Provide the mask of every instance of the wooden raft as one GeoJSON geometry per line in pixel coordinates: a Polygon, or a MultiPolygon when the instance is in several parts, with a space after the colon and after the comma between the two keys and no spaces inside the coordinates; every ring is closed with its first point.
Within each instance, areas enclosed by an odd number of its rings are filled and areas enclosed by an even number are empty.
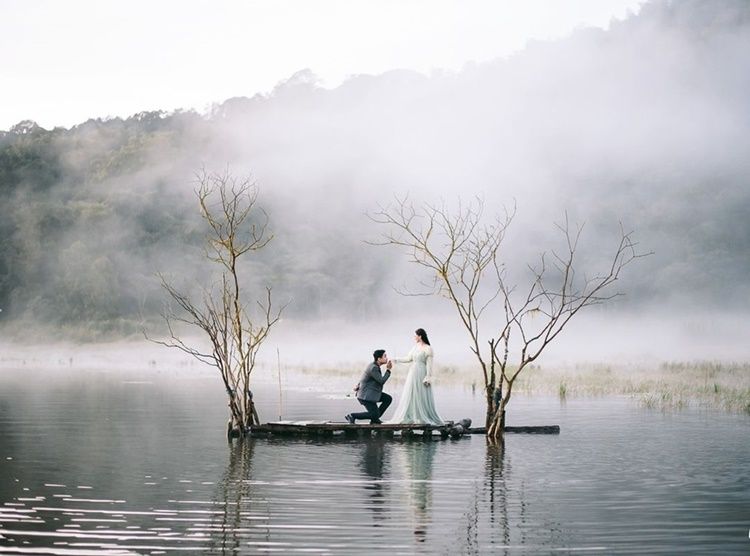
{"type": "MultiPolygon", "coordinates": [[[[369,436],[374,433],[383,436],[391,437],[397,434],[402,437],[411,437],[418,433],[423,436],[432,436],[436,431],[443,440],[450,436],[455,437],[456,426],[453,421],[447,421],[444,425],[406,424],[351,424],[344,422],[318,421],[281,421],[266,423],[252,426],[250,430],[252,435],[307,436],[329,437],[337,435],[342,435],[348,437],[360,437],[369,436]]],[[[560,428],[556,425],[546,426],[505,427],[505,433],[559,434],[560,428]]],[[[461,429],[461,434],[485,434],[485,427],[461,429]]]]}

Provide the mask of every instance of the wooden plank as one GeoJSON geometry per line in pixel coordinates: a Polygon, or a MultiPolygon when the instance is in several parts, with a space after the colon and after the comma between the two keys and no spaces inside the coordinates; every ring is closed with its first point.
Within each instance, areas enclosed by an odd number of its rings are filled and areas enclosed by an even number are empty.
{"type": "MultiPolygon", "coordinates": [[[[559,425],[546,425],[544,426],[506,426],[504,430],[507,433],[543,434],[560,434],[560,429],[559,425]]],[[[486,427],[475,427],[467,430],[467,433],[472,434],[486,434],[486,427]]]]}
{"type": "Polygon", "coordinates": [[[355,424],[318,421],[282,421],[280,422],[271,422],[259,425],[252,425],[251,430],[258,433],[293,434],[309,434],[358,431],[366,432],[373,431],[389,432],[418,431],[431,432],[435,430],[441,431],[452,427],[453,423],[449,421],[442,425],[414,424],[355,424]]]}
{"type": "Polygon", "coordinates": [[[401,430],[405,429],[418,430],[437,430],[452,426],[453,422],[449,421],[442,425],[420,424],[393,424],[387,423],[379,424],[350,424],[346,422],[314,421],[281,421],[279,422],[270,422],[259,425],[253,425],[253,429],[261,430],[266,428],[281,429],[292,429],[347,430],[355,429],[368,430],[401,430]]]}
{"type": "MultiPolygon", "coordinates": [[[[280,421],[251,426],[251,432],[293,435],[330,435],[338,432],[346,434],[367,433],[372,431],[392,434],[399,431],[403,436],[408,436],[415,431],[422,431],[426,433],[437,431],[444,433],[450,430],[454,425],[453,421],[449,421],[442,425],[410,424],[354,424],[325,421],[280,421]]],[[[546,434],[559,434],[561,428],[557,425],[547,425],[543,426],[523,426],[505,427],[505,433],[546,434]]],[[[466,434],[486,434],[485,426],[465,429],[466,434]]]]}
{"type": "Polygon", "coordinates": [[[348,430],[352,429],[367,430],[391,430],[395,431],[400,430],[438,430],[451,425],[432,425],[410,424],[388,424],[386,423],[378,425],[370,424],[356,424],[352,425],[348,423],[329,423],[310,425],[306,427],[311,428],[325,430],[348,430]]]}

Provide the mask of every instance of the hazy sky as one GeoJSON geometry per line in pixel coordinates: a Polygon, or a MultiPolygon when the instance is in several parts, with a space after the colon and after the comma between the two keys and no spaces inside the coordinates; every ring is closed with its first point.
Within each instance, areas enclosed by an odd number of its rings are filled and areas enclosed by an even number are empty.
{"type": "Polygon", "coordinates": [[[127,116],[143,110],[187,108],[205,109],[212,103],[271,90],[276,83],[307,67],[321,78],[323,86],[334,87],[352,74],[377,74],[394,68],[407,68],[427,73],[436,68],[458,70],[468,62],[480,62],[504,56],[522,48],[531,39],[556,39],[584,26],[607,27],[613,18],[622,18],[630,11],[637,11],[643,0],[256,0],[105,1],[95,0],[0,0],[0,129],[7,129],[22,119],[32,119],[45,127],[70,126],[92,117],[127,116]]]}

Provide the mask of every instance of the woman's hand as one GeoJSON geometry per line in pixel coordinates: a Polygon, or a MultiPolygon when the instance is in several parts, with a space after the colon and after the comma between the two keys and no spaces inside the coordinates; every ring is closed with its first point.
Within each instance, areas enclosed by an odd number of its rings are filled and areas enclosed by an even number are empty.
{"type": "Polygon", "coordinates": [[[431,386],[430,377],[425,377],[423,380],[423,384],[426,386],[431,386]]]}

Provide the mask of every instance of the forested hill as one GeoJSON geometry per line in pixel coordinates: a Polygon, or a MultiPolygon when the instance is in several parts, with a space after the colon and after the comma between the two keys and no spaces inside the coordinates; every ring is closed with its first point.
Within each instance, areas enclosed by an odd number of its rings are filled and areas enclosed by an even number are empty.
{"type": "MultiPolygon", "coordinates": [[[[214,151],[223,149],[223,117],[203,117],[191,112],[166,113],[149,111],[126,119],[90,120],[71,129],[46,130],[27,120],[16,125],[0,139],[0,185],[4,202],[0,208],[0,314],[4,321],[19,319],[47,324],[70,325],[73,331],[82,323],[105,330],[133,332],[141,315],[154,316],[161,308],[164,297],[155,274],[162,271],[187,288],[208,283],[213,269],[201,254],[205,232],[194,193],[196,173],[204,167],[221,172],[220,159],[239,178],[251,175],[251,169],[235,156],[225,157],[214,151]]],[[[343,310],[361,312],[371,306],[369,299],[380,271],[376,265],[350,258],[362,249],[362,236],[314,227],[314,221],[295,220],[291,226],[283,224],[287,211],[282,196],[274,195],[273,181],[263,180],[260,203],[270,216],[275,239],[246,272],[249,287],[270,283],[287,299],[294,296],[293,313],[305,315],[319,315],[324,304],[332,316],[343,310]]]]}
{"type": "Polygon", "coordinates": [[[378,203],[408,192],[415,201],[483,195],[492,209],[516,201],[519,214],[505,252],[508,264],[520,268],[555,236],[552,222],[566,211],[574,221],[585,222],[588,242],[582,249],[582,264],[596,263],[618,230],[618,221],[635,230],[644,249],[656,251],[626,281],[630,304],[638,306],[748,308],[750,281],[750,4],[743,1],[703,2],[650,2],[638,13],[604,31],[584,29],[561,41],[537,43],[506,59],[426,76],[404,70],[352,78],[333,90],[320,88],[312,71],[301,71],[266,95],[226,100],[205,114],[190,112],[144,112],[128,118],[93,119],[69,129],[43,129],[27,120],[0,134],[0,320],[132,332],[140,314],[155,315],[163,299],[154,273],[167,272],[186,285],[202,283],[209,276],[199,248],[204,234],[193,194],[195,172],[204,168],[255,176],[276,238],[250,271],[251,284],[272,283],[282,297],[293,298],[290,313],[300,317],[347,315],[355,319],[378,310],[382,292],[409,279],[397,255],[365,244],[372,231],[364,214],[378,203]]]}

